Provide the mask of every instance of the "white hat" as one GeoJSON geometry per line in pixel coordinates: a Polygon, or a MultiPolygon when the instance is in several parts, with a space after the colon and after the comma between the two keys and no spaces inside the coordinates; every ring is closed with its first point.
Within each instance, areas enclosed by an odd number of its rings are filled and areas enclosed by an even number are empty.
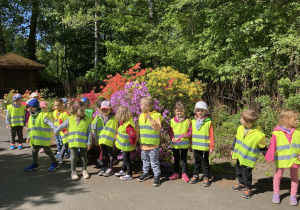
{"type": "Polygon", "coordinates": [[[195,113],[195,109],[204,109],[208,111],[208,115],[209,113],[208,107],[206,103],[202,101],[198,102],[197,102],[194,109],[194,113],[195,113]]]}
{"type": "Polygon", "coordinates": [[[40,95],[36,92],[34,92],[31,94],[31,98],[33,98],[37,96],[38,96],[40,95]]]}

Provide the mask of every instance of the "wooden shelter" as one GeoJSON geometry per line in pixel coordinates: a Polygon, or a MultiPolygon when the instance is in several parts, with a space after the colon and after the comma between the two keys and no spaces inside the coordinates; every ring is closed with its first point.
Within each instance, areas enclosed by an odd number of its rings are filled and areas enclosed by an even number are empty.
{"type": "Polygon", "coordinates": [[[8,53],[0,58],[0,98],[2,98],[3,94],[6,93],[12,89],[18,90],[22,94],[27,90],[35,91],[38,86],[38,70],[42,70],[46,68],[46,66],[26,58],[18,55],[14,53],[8,53]]]}

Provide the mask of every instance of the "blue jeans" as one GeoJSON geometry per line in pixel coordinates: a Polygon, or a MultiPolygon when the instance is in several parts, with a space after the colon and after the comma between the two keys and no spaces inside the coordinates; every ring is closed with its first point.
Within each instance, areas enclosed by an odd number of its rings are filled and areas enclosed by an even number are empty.
{"type": "Polygon", "coordinates": [[[55,138],[58,152],[60,153],[63,145],[61,136],[59,135],[57,135],[59,136],[55,135],[55,138]]]}

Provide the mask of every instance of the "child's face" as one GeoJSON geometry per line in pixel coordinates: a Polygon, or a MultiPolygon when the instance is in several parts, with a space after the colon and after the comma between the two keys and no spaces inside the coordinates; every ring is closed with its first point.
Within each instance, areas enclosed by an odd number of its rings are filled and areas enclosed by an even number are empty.
{"type": "Polygon", "coordinates": [[[58,110],[56,111],[61,111],[62,109],[63,104],[59,102],[55,101],[57,102],[54,102],[54,109],[58,110]]]}
{"type": "Polygon", "coordinates": [[[195,112],[196,116],[197,116],[201,119],[202,118],[207,114],[207,110],[205,109],[204,109],[199,108],[195,109],[195,112]]]}
{"type": "Polygon", "coordinates": [[[175,110],[175,114],[177,118],[182,118],[184,116],[185,110],[181,108],[182,109],[177,109],[175,110]]]}
{"type": "Polygon", "coordinates": [[[48,111],[48,107],[43,107],[41,108],[43,112],[47,112],[48,111]]]}
{"type": "Polygon", "coordinates": [[[28,110],[31,114],[32,111],[32,113],[36,113],[37,109],[37,108],[30,106],[29,106],[28,110]]]}
{"type": "Polygon", "coordinates": [[[252,128],[253,126],[254,125],[250,123],[245,121],[241,116],[240,121],[241,125],[242,125],[247,128],[252,128]]]}
{"type": "Polygon", "coordinates": [[[22,98],[18,98],[20,99],[14,100],[14,104],[17,105],[21,105],[22,102],[22,98]]]}
{"type": "Polygon", "coordinates": [[[111,110],[106,108],[104,108],[100,110],[102,115],[105,117],[108,117],[111,112],[111,110]]]}
{"type": "Polygon", "coordinates": [[[79,117],[83,117],[85,114],[85,107],[80,107],[77,111],[77,116],[79,117]]]}

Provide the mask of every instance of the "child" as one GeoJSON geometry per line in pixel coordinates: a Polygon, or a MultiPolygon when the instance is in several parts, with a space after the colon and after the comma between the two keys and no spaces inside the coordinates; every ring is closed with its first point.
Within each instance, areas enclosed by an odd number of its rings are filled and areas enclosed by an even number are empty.
{"type": "MultiPolygon", "coordinates": [[[[99,113],[94,119],[92,122],[92,129],[94,130],[95,136],[95,140],[97,143],[98,145],[99,140],[101,137],[101,131],[103,130],[104,124],[101,113],[101,103],[106,100],[102,98],[96,102],[97,108],[97,109],[99,113]]],[[[100,152],[96,167],[98,168],[102,168],[103,166],[103,156],[102,152],[101,145],[99,145],[100,152]]]]}
{"type": "Polygon", "coordinates": [[[78,156],[78,149],[80,148],[81,157],[82,161],[82,174],[84,179],[88,179],[89,175],[87,171],[87,152],[90,148],[91,144],[92,133],[89,118],[85,116],[85,105],[82,101],[78,101],[73,105],[75,114],[71,116],[67,119],[58,127],[54,129],[54,133],[57,134],[64,128],[69,128],[68,142],[71,150],[71,176],[72,180],[78,180],[79,178],[76,172],[76,163],[78,156]]]}
{"type": "Polygon", "coordinates": [[[38,152],[40,148],[43,148],[46,154],[51,158],[52,164],[48,169],[49,173],[55,170],[60,167],[59,166],[53,153],[50,147],[52,131],[55,127],[54,125],[48,117],[48,113],[42,112],[39,107],[39,103],[37,99],[33,99],[28,102],[30,117],[28,121],[28,137],[26,142],[32,146],[32,150],[33,162],[30,166],[25,169],[25,171],[30,171],[38,169],[38,152]]]}
{"type": "Polygon", "coordinates": [[[15,149],[15,138],[17,134],[18,138],[19,143],[18,148],[19,150],[23,149],[23,128],[25,124],[26,120],[26,106],[22,105],[21,106],[22,101],[22,97],[23,98],[21,94],[15,94],[13,97],[13,103],[7,106],[6,121],[6,128],[7,130],[10,126],[11,136],[11,144],[10,149],[13,150],[15,149]]]}
{"type": "Polygon", "coordinates": [[[159,155],[159,151],[160,137],[159,137],[161,126],[162,117],[160,113],[157,113],[154,109],[153,111],[154,102],[153,98],[149,97],[145,97],[141,99],[141,107],[142,113],[139,118],[137,131],[137,140],[139,139],[141,147],[141,156],[143,163],[143,174],[137,179],[142,182],[150,178],[148,174],[150,169],[150,163],[154,174],[154,181],[153,185],[156,187],[160,186],[160,175],[161,171],[160,168],[159,155]]]}
{"type": "Polygon", "coordinates": [[[189,179],[186,173],[187,169],[187,158],[188,148],[190,148],[190,144],[189,137],[191,136],[192,132],[192,126],[191,122],[185,114],[185,108],[183,104],[179,100],[175,105],[174,111],[176,116],[171,120],[169,128],[169,133],[168,131],[171,141],[172,139],[171,146],[173,151],[174,159],[174,172],[169,178],[170,180],[174,180],[179,178],[179,166],[180,164],[179,161],[181,157],[182,167],[182,179],[187,182],[189,182],[189,179]],[[181,156],[180,158],[180,154],[181,152],[181,156]]]}
{"type": "Polygon", "coordinates": [[[196,103],[194,111],[196,117],[192,121],[192,148],[194,151],[194,158],[195,162],[194,169],[194,176],[190,179],[189,183],[193,184],[199,181],[199,177],[201,162],[203,169],[203,185],[208,188],[210,184],[209,181],[210,166],[209,163],[209,155],[213,152],[215,143],[213,126],[211,117],[210,117],[208,108],[206,103],[202,101],[196,103]]]}
{"type": "MultiPolygon", "coordinates": [[[[62,129],[63,136],[62,134],[61,138],[62,136],[62,142],[63,144],[59,158],[58,163],[61,164],[63,163],[63,160],[64,156],[69,157],[68,146],[68,139],[69,129],[62,129]]],[[[58,120],[60,125],[65,121],[71,116],[75,114],[74,111],[74,107],[73,107],[75,102],[73,101],[68,101],[66,107],[67,111],[65,111],[59,116],[58,120]]]]}
{"type": "Polygon", "coordinates": [[[265,155],[267,148],[265,141],[265,134],[261,132],[260,126],[257,126],[256,123],[259,117],[257,113],[253,110],[245,110],[242,111],[240,120],[241,126],[238,127],[236,136],[233,142],[231,154],[232,154],[232,159],[236,159],[236,175],[238,179],[238,184],[231,188],[234,191],[239,191],[244,189],[243,197],[248,199],[253,195],[251,190],[252,186],[252,170],[261,152],[265,155]]]}
{"type": "Polygon", "coordinates": [[[269,162],[275,161],[276,171],[273,180],[273,188],[274,192],[272,201],[277,204],[281,203],[280,202],[280,182],[283,175],[285,169],[288,168],[290,169],[291,183],[290,200],[290,204],[294,206],[298,205],[296,194],[297,194],[299,180],[298,179],[298,169],[300,165],[300,146],[300,130],[296,129],[299,122],[299,112],[292,110],[284,110],[279,114],[279,119],[278,126],[274,128],[273,134],[271,139],[269,148],[265,157],[265,159],[269,162]]]}
{"type": "MultiPolygon", "coordinates": [[[[99,176],[103,176],[108,177],[112,175],[113,175],[113,147],[115,139],[116,132],[117,126],[117,122],[115,119],[113,111],[111,107],[111,103],[108,101],[103,101],[101,104],[101,109],[100,107],[102,122],[103,120],[103,129],[98,136],[99,138],[98,142],[101,147],[103,154],[103,168],[101,168],[98,174],[99,176]],[[109,158],[109,167],[107,170],[107,161],[109,158]]],[[[98,120],[101,125],[101,119],[100,121],[98,120]]]]}
{"type": "Polygon", "coordinates": [[[136,135],[134,123],[130,112],[128,107],[122,106],[118,108],[116,115],[116,119],[119,123],[118,132],[116,143],[116,147],[121,150],[123,151],[123,163],[122,170],[114,175],[119,176],[121,180],[129,180],[133,179],[132,174],[132,170],[130,156],[130,151],[134,150],[135,149],[136,139],[136,135]],[[125,173],[127,170],[127,174],[125,173]]]}
{"type": "Polygon", "coordinates": [[[31,99],[35,99],[40,100],[39,93],[35,92],[32,92],[30,97],[31,99]]]}
{"type": "MultiPolygon", "coordinates": [[[[56,127],[59,126],[58,117],[62,114],[64,110],[63,109],[63,100],[60,98],[56,98],[54,102],[54,107],[55,111],[53,112],[54,124],[56,127]]],[[[62,147],[62,140],[61,135],[63,135],[63,132],[59,132],[61,133],[55,135],[55,138],[57,146],[57,154],[54,156],[58,158],[60,155],[62,147]]]]}

